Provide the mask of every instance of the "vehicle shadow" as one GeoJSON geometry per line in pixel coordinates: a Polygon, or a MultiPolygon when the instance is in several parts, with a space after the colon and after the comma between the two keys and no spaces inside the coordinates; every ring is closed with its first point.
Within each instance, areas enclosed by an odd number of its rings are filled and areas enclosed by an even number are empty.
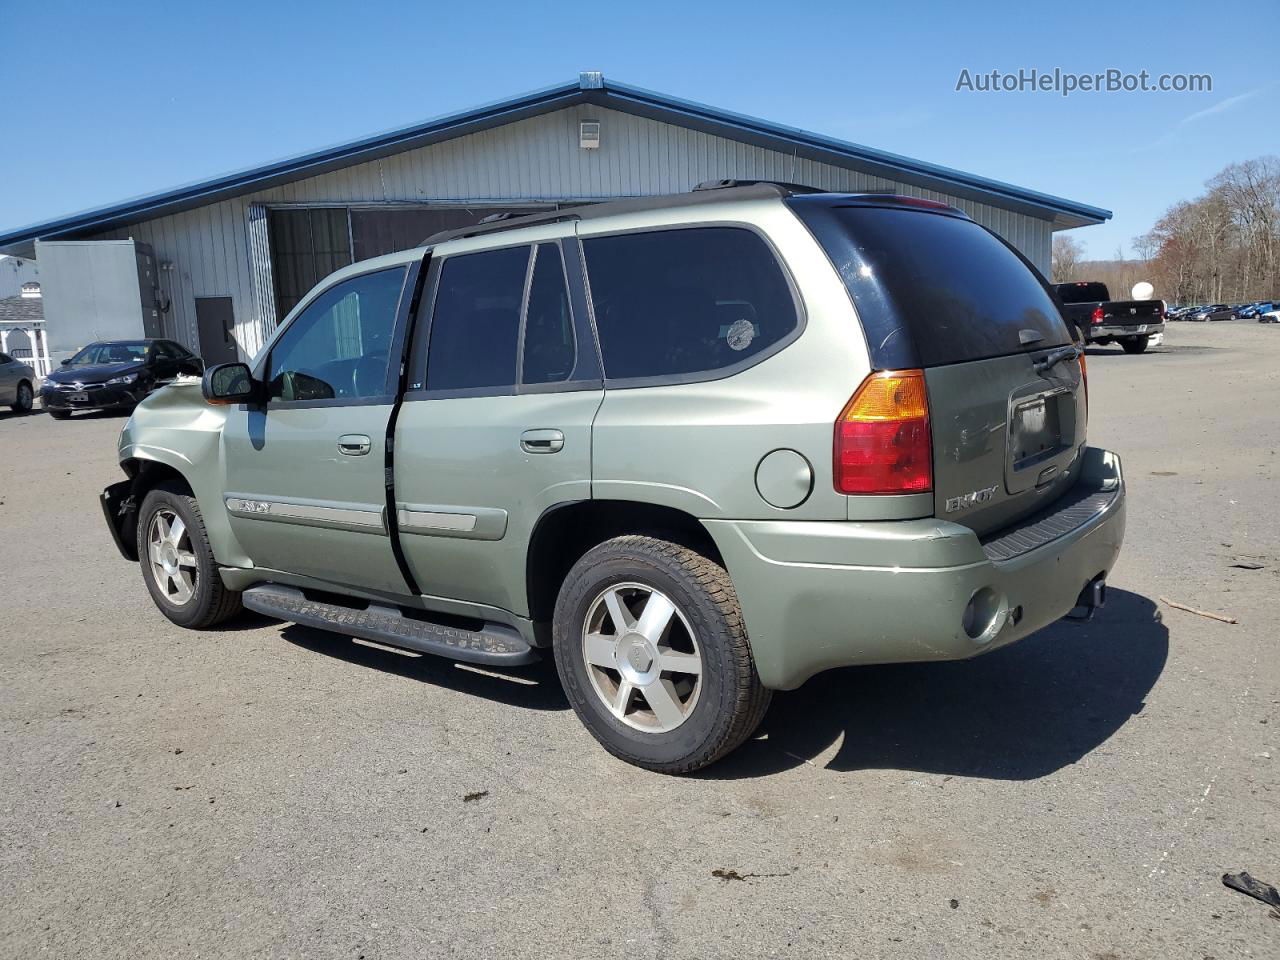
{"type": "Polygon", "coordinates": [[[765,776],[812,761],[839,741],[835,754],[822,764],[828,771],[849,772],[870,769],[891,769],[1015,781],[1037,779],[1076,762],[1106,741],[1145,705],[1145,697],[1162,672],[1168,656],[1168,632],[1154,603],[1143,596],[1112,588],[1105,608],[1089,623],[1061,621],[1009,647],[969,661],[849,668],[818,675],[797,691],[777,694],[757,736],[729,757],[699,775],[709,779],[735,779],[765,776]]]}
{"type": "Polygon", "coordinates": [[[321,654],[358,666],[376,670],[519,708],[534,710],[568,710],[570,705],[565,697],[549,650],[540,662],[516,668],[508,668],[462,664],[441,657],[394,651],[363,645],[337,633],[293,624],[283,625],[281,635],[286,641],[311,652],[321,654]]]}

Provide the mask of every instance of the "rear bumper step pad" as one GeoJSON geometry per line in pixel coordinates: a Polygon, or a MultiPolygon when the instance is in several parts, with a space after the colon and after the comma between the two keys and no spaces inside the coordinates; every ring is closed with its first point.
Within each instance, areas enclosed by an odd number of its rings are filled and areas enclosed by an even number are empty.
{"type": "Polygon", "coordinates": [[[265,583],[243,592],[243,606],[267,616],[315,628],[464,662],[510,666],[527,664],[540,660],[539,656],[512,627],[489,623],[478,631],[405,617],[397,607],[373,603],[363,610],[308,599],[298,588],[265,583]]]}
{"type": "Polygon", "coordinates": [[[982,539],[982,547],[988,559],[994,562],[1008,561],[1070,533],[1109,507],[1120,494],[1119,488],[1101,489],[1079,488],[1068,493],[1045,509],[990,537],[982,539]]]}

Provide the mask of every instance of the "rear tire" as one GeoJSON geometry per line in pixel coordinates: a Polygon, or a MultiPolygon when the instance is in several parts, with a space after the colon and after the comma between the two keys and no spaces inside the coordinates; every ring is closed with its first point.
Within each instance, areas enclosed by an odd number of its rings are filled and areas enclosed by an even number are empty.
{"type": "Polygon", "coordinates": [[[18,384],[17,392],[14,403],[10,406],[13,412],[24,414],[30,412],[32,408],[34,395],[30,383],[24,380],[18,384]]]}
{"type": "Polygon", "coordinates": [[[647,536],[629,535],[609,540],[588,551],[571,569],[560,590],[554,614],[553,643],[556,664],[564,689],[581,722],[611,754],[636,766],[663,773],[687,773],[709,765],[741,745],[757,728],[769,705],[772,692],[763,687],[754,666],[737,597],[726,569],[688,547],[647,536]]]}
{"type": "Polygon", "coordinates": [[[1123,351],[1128,354],[1139,354],[1144,352],[1147,348],[1149,341],[1149,335],[1144,335],[1140,336],[1127,338],[1120,341],[1123,351]]]}
{"type": "Polygon", "coordinates": [[[203,629],[224,621],[242,611],[241,594],[227,589],[222,583],[197,502],[181,488],[161,486],[150,490],[143,500],[138,516],[136,546],[143,578],[155,604],[165,616],[177,625],[192,629],[203,629]]]}

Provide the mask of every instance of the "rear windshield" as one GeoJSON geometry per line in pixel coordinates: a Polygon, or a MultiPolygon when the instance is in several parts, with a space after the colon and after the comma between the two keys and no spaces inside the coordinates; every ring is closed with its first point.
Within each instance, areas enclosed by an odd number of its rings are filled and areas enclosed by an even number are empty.
{"type": "Polygon", "coordinates": [[[957,216],[874,206],[842,206],[798,196],[789,201],[836,265],[856,306],[876,369],[893,369],[936,366],[977,360],[1070,343],[1070,336],[1058,308],[1038,273],[1005,243],[977,223],[957,216]]]}
{"type": "Polygon", "coordinates": [[[1098,282],[1075,282],[1056,285],[1055,289],[1063,302],[1069,304],[1103,302],[1110,300],[1109,291],[1105,284],[1098,282]]]}

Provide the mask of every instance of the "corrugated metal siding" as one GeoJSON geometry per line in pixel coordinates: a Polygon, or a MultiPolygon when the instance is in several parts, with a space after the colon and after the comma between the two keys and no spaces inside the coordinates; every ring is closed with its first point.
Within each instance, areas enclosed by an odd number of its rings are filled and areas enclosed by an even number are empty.
{"type": "Polygon", "coordinates": [[[159,259],[175,264],[161,279],[173,303],[167,322],[171,333],[192,347],[198,342],[194,305],[195,296],[230,296],[234,304],[237,340],[247,356],[256,352],[276,318],[263,315],[260,255],[253,258],[249,205],[333,203],[361,205],[392,202],[544,200],[551,201],[682,192],[701,181],[724,178],[771,179],[804,183],[839,191],[884,190],[951,203],[1008,239],[1045,273],[1049,270],[1052,227],[1047,220],[759,147],[620,112],[588,106],[577,106],[227,201],[104,234],[97,239],[135,238],[152,244],[159,259]],[[602,146],[596,151],[578,147],[578,124],[582,119],[602,122],[602,146]]]}

